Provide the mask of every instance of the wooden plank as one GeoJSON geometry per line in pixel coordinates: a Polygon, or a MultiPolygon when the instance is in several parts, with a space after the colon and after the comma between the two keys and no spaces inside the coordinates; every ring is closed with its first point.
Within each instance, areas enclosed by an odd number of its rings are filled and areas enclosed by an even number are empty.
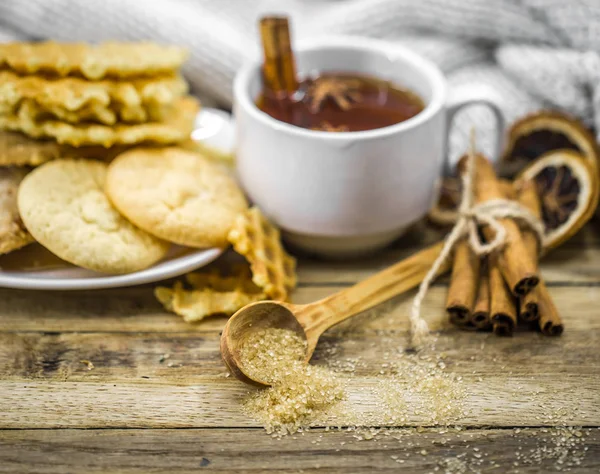
{"type": "MultiPolygon", "coordinates": [[[[112,334],[108,338],[105,333],[66,334],[6,333],[0,335],[0,380],[25,381],[38,380],[101,383],[119,382],[147,384],[156,383],[192,384],[225,376],[226,371],[220,357],[218,333],[202,334],[174,333],[165,335],[132,333],[112,334]],[[93,369],[89,370],[87,361],[93,362],[93,369]]],[[[549,376],[561,374],[578,378],[583,386],[589,378],[596,378],[600,364],[600,353],[597,349],[598,332],[581,331],[565,333],[559,340],[528,332],[521,332],[510,338],[500,338],[491,334],[466,332],[450,329],[436,334],[435,352],[425,351],[421,355],[431,357],[443,353],[445,363],[453,373],[467,377],[485,378],[536,375],[549,376]]],[[[402,351],[408,340],[407,333],[402,330],[383,331],[379,330],[361,331],[340,328],[329,332],[321,339],[312,361],[321,364],[351,360],[361,360],[355,371],[357,376],[373,376],[379,373],[383,365],[406,356],[402,351]]]]}
{"type": "MultiPolygon", "coordinates": [[[[219,356],[217,334],[182,335],[116,334],[65,334],[59,335],[5,334],[0,344],[4,349],[0,374],[0,428],[62,427],[197,427],[258,426],[240,411],[240,399],[251,388],[227,376],[219,356]],[[82,360],[94,363],[92,371],[82,360]],[[166,353],[170,356],[166,363],[160,359],[166,353]]],[[[348,395],[342,415],[327,417],[321,422],[338,426],[354,413],[374,424],[388,424],[388,411],[379,405],[372,388],[383,380],[393,380],[396,387],[411,393],[401,377],[389,378],[390,366],[396,364],[400,373],[421,367],[446,366],[445,370],[435,369],[435,381],[444,383],[446,374],[453,374],[452,387],[465,397],[460,404],[465,412],[443,421],[476,426],[517,426],[551,425],[557,422],[585,425],[600,425],[600,354],[596,349],[598,332],[572,332],[557,340],[530,333],[520,333],[511,339],[482,334],[445,331],[440,333],[434,351],[411,356],[401,352],[407,338],[404,331],[345,332],[338,329],[318,347],[314,362],[356,367],[353,374],[340,375],[347,379],[348,395]]],[[[406,411],[406,424],[412,426],[430,423],[428,411],[411,410],[410,404],[406,411]]]]}
{"type": "MultiPolygon", "coordinates": [[[[197,327],[183,323],[180,318],[165,313],[152,294],[152,286],[110,290],[71,292],[36,292],[7,289],[0,289],[0,331],[28,330],[39,331],[138,331],[175,332],[220,329],[223,324],[223,318],[211,318],[197,327]]],[[[304,259],[299,263],[300,287],[293,296],[296,302],[308,302],[363,279],[390,264],[408,255],[417,248],[433,240],[427,232],[424,237],[416,232],[397,242],[392,248],[377,255],[357,261],[339,262],[327,262],[304,259]],[[425,241],[419,240],[420,235],[425,241]]],[[[593,288],[600,285],[600,271],[596,262],[600,261],[600,247],[591,247],[589,241],[595,242],[597,232],[591,227],[575,238],[584,243],[560,247],[547,257],[542,266],[542,272],[552,288],[557,288],[577,286],[593,288]]]]}
{"type": "Polygon", "coordinates": [[[136,331],[143,330],[144,322],[148,322],[154,331],[194,331],[193,326],[184,323],[181,319],[168,314],[155,299],[150,288],[124,288],[124,289],[70,292],[65,292],[10,290],[4,289],[0,290],[0,327],[4,330],[28,330],[51,331],[88,330],[88,328],[101,328],[106,331],[136,331]]]}
{"type": "MultiPolygon", "coordinates": [[[[227,319],[220,317],[213,317],[194,325],[185,323],[179,316],[165,312],[155,300],[150,289],[128,289],[91,292],[80,295],[48,292],[36,293],[34,299],[29,292],[11,291],[0,291],[0,332],[28,331],[45,332],[156,332],[160,333],[175,332],[213,332],[221,330],[227,319]]],[[[578,329],[588,330],[600,328],[600,318],[594,316],[590,309],[600,306],[600,292],[596,287],[550,287],[551,293],[566,322],[567,331],[578,329]]],[[[401,329],[407,328],[410,303],[416,291],[412,291],[382,304],[348,322],[344,326],[363,327],[368,330],[389,328],[391,323],[401,329]]],[[[446,290],[445,285],[432,288],[425,301],[423,311],[434,328],[443,328],[446,322],[443,312],[446,290]]],[[[308,303],[327,296],[345,287],[332,285],[299,288],[292,296],[295,303],[308,303]]]]}
{"type": "Polygon", "coordinates": [[[242,429],[180,430],[62,430],[0,431],[0,470],[7,473],[120,472],[124,473],[153,472],[196,472],[203,470],[218,472],[373,472],[404,472],[419,473],[442,472],[458,473],[469,472],[510,472],[529,473],[562,471],[588,473],[600,471],[600,429],[556,429],[535,428],[531,429],[406,430],[363,430],[358,432],[314,430],[276,440],[255,431],[242,429]]]}

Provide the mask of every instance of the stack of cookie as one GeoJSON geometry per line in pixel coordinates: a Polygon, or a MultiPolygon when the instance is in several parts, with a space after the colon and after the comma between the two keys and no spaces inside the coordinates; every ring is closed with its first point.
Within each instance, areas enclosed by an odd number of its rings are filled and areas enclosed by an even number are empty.
{"type": "Polygon", "coordinates": [[[46,43],[0,44],[0,130],[5,131],[0,138],[0,164],[37,165],[56,156],[85,156],[91,152],[94,158],[114,155],[115,150],[142,143],[171,144],[189,140],[198,106],[196,100],[186,95],[188,91],[187,84],[178,72],[186,57],[186,51],[180,48],[149,43],[106,43],[97,45],[46,43]]]}
{"type": "Polygon", "coordinates": [[[151,266],[165,257],[172,244],[199,248],[231,246],[250,263],[226,276],[214,272],[188,275],[186,285],[180,282],[172,288],[158,288],[156,295],[166,308],[183,316],[188,321],[197,321],[213,313],[230,314],[244,304],[265,298],[285,300],[296,282],[295,260],[282,249],[279,233],[256,208],[249,210],[246,199],[228,169],[190,149],[190,137],[199,105],[187,92],[187,85],[177,71],[186,57],[182,49],[145,43],[98,45],[43,43],[0,45],[0,255],[36,241],[61,259],[81,267],[110,274],[131,273],[151,266]]]}
{"type": "Polygon", "coordinates": [[[11,167],[36,166],[57,158],[86,158],[100,160],[110,160],[127,149],[142,144],[157,146],[177,144],[189,141],[199,104],[195,99],[187,95],[188,87],[178,70],[186,58],[186,51],[180,48],[149,43],[106,43],[98,45],[45,43],[0,43],[0,167],[5,167],[0,174],[0,254],[19,248],[32,240],[18,217],[15,193],[25,171],[6,168],[11,167]]]}

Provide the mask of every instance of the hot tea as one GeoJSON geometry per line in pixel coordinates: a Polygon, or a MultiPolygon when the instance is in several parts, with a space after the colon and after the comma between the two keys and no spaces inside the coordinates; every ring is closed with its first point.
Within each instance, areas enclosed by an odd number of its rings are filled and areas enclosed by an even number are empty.
{"type": "Polygon", "coordinates": [[[400,123],[420,113],[424,108],[424,103],[415,93],[384,80],[375,77],[346,72],[324,72],[298,80],[290,38],[288,18],[276,17],[264,17],[260,23],[260,28],[264,54],[263,73],[263,90],[257,101],[257,106],[263,111],[274,118],[293,125],[314,130],[343,132],[372,130],[400,123]]]}
{"type": "Polygon", "coordinates": [[[292,94],[271,93],[268,88],[258,97],[257,104],[260,109],[274,118],[293,125],[314,130],[347,132],[370,130],[388,126],[402,122],[420,113],[424,107],[423,101],[413,92],[399,87],[387,81],[370,76],[347,73],[327,72],[307,78],[299,82],[297,90],[292,94]]]}

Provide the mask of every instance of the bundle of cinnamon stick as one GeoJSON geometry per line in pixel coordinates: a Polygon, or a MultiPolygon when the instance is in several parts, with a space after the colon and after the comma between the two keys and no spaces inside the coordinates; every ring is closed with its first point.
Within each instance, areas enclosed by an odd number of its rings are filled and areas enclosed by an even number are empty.
{"type": "MultiPolygon", "coordinates": [[[[497,335],[510,336],[519,323],[539,328],[544,335],[557,336],[563,332],[563,324],[547,289],[539,274],[538,259],[540,251],[538,239],[534,231],[521,227],[512,219],[506,218],[499,221],[506,231],[506,242],[502,249],[482,259],[475,255],[465,238],[455,246],[453,258],[451,280],[446,304],[447,312],[452,323],[466,330],[492,330],[497,335]]],[[[474,185],[475,203],[498,199],[516,200],[537,217],[541,217],[541,203],[533,182],[512,183],[498,179],[490,162],[483,155],[476,155],[476,175],[474,185]]],[[[493,230],[486,226],[480,229],[484,238],[493,239],[493,230]]],[[[462,174],[466,171],[466,156],[457,165],[462,174]]]]}

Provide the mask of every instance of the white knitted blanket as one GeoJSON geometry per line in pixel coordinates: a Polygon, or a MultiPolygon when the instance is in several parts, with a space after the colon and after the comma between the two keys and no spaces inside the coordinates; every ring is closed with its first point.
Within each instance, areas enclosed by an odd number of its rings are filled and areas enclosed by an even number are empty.
{"type": "MultiPolygon", "coordinates": [[[[353,34],[384,38],[409,47],[433,60],[447,75],[453,90],[485,84],[495,91],[508,121],[545,106],[568,110],[600,131],[600,0],[227,0],[1,0],[0,5],[0,41],[25,38],[96,41],[110,39],[136,40],[148,39],[185,45],[191,50],[191,58],[184,71],[194,90],[206,101],[228,105],[231,100],[231,84],[237,68],[247,59],[259,54],[257,19],[263,13],[288,13],[292,18],[295,39],[326,34],[353,34]]],[[[494,126],[491,114],[480,107],[471,107],[458,115],[451,139],[451,157],[465,151],[470,126],[477,125],[480,145],[487,151],[492,149],[490,129],[494,126]]]]}

